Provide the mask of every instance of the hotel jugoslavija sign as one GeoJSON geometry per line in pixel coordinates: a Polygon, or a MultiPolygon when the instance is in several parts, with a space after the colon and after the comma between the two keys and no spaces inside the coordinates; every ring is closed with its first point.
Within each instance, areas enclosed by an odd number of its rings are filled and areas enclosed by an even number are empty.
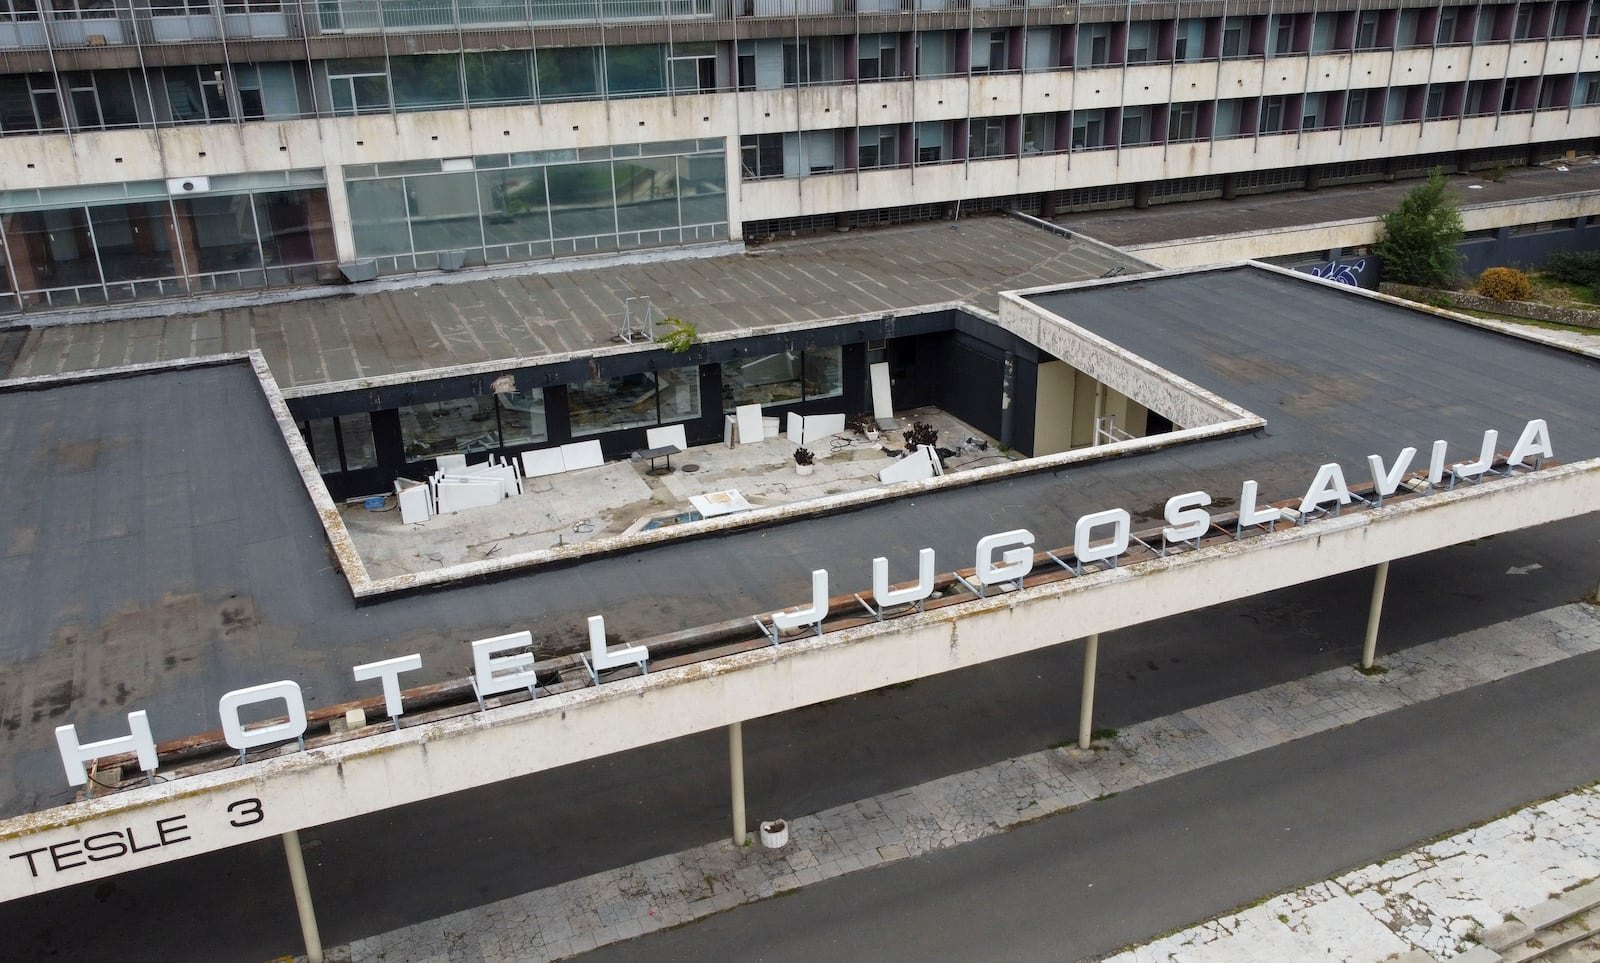
{"type": "MultiPolygon", "coordinates": [[[[35,878],[186,842],[191,838],[190,815],[176,815],[10,854],[7,862],[35,878]]],[[[306,707],[298,683],[286,679],[223,693],[217,707],[226,743],[241,752],[297,739],[307,731],[306,707]],[[244,708],[282,702],[284,720],[248,726],[240,719],[244,708]]],[[[56,728],[56,740],[69,784],[82,787],[88,780],[87,763],[112,756],[134,754],[142,771],[152,774],[158,767],[157,749],[145,709],[128,713],[129,735],[82,744],[72,723],[56,728]]],[[[474,678],[480,696],[534,688],[535,680],[529,633],[524,632],[471,642],[474,678]]],[[[984,585],[1014,582],[1031,571],[1033,534],[1021,529],[986,536],[977,543],[975,578],[984,585]]],[[[1131,533],[1131,513],[1119,508],[1084,515],[1075,524],[1075,553],[1080,565],[1112,559],[1127,551],[1131,533]]],[[[1172,496],[1165,504],[1163,536],[1170,542],[1194,541],[1209,530],[1211,495],[1197,491],[1172,496]]],[[[404,714],[399,676],[422,667],[421,655],[413,654],[352,667],[356,680],[380,682],[391,718],[404,714]]],[[[874,559],[874,599],[882,607],[926,600],[933,592],[933,551],[921,550],[917,584],[890,591],[885,558],[874,559]]],[[[1354,500],[1339,463],[1320,465],[1300,504],[1301,514],[1354,500]]],[[[813,597],[809,606],[772,613],[772,621],[780,630],[818,623],[827,613],[827,571],[813,572],[813,597]]],[[[1418,451],[1408,446],[1388,465],[1378,454],[1367,457],[1375,492],[1381,497],[1397,492],[1418,451]]],[[[1546,421],[1528,421],[1507,459],[1506,471],[1525,464],[1529,457],[1554,458],[1546,421]]],[[[644,660],[645,646],[606,649],[603,617],[588,619],[595,668],[644,660]]],[[[1240,526],[1258,526],[1282,518],[1279,509],[1258,504],[1257,482],[1243,481],[1238,501],[1240,526]]],[[[262,800],[251,796],[226,803],[216,815],[241,830],[265,819],[262,800]]],[[[1493,469],[1498,432],[1485,431],[1478,459],[1449,466],[1456,478],[1476,479],[1493,469]]],[[[1426,478],[1431,487],[1442,484],[1446,469],[1446,441],[1433,442],[1426,478]]]]}

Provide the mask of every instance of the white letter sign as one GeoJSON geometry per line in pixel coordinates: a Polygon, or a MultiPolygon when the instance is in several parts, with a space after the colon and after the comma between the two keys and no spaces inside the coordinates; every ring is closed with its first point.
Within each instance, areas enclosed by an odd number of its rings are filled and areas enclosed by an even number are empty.
{"type": "Polygon", "coordinates": [[[1118,508],[1082,516],[1076,523],[1074,543],[1074,553],[1080,564],[1114,558],[1127,551],[1131,525],[1131,516],[1126,510],[1118,508]],[[1112,541],[1092,548],[1090,544],[1094,529],[1108,524],[1113,526],[1112,541]]]}
{"type": "Polygon", "coordinates": [[[303,735],[307,727],[306,712],[300,687],[292,679],[229,691],[219,699],[219,712],[226,742],[235,749],[244,750],[298,738],[303,735]],[[246,729],[239,717],[239,708],[282,698],[286,707],[287,721],[261,725],[246,729]]]}
{"type": "Polygon", "coordinates": [[[58,746],[70,785],[77,786],[86,785],[88,778],[84,763],[106,757],[131,752],[136,752],[142,770],[148,773],[158,768],[158,756],[146,712],[139,710],[128,714],[130,735],[82,745],[78,742],[75,725],[62,725],[55,730],[58,746]]]}
{"type": "Polygon", "coordinates": [[[1336,463],[1329,463],[1321,466],[1299,507],[1300,514],[1305,514],[1315,509],[1325,502],[1336,502],[1341,505],[1351,503],[1352,497],[1347,486],[1340,466],[1336,463]]]}
{"type": "Polygon", "coordinates": [[[1454,470],[1463,477],[1474,477],[1482,475],[1492,467],[1494,455],[1498,434],[1496,430],[1488,430],[1484,433],[1479,457],[1477,461],[1468,463],[1464,462],[1454,466],[1454,470]]]}
{"type": "Polygon", "coordinates": [[[812,597],[810,605],[806,608],[772,613],[771,617],[777,630],[787,630],[820,623],[828,614],[828,572],[824,569],[819,569],[812,572],[812,597]]]}
{"type": "Polygon", "coordinates": [[[644,663],[648,658],[648,646],[623,645],[615,649],[607,649],[604,619],[600,616],[591,616],[587,621],[590,644],[590,657],[595,672],[624,665],[644,663]]]}
{"type": "Polygon", "coordinates": [[[990,585],[1021,579],[1031,571],[1034,554],[1026,548],[1034,543],[1034,535],[1025,528],[986,536],[977,541],[975,573],[981,584],[990,585]],[[1004,552],[998,565],[994,561],[995,550],[1015,546],[1004,552]]]}
{"type": "Polygon", "coordinates": [[[1163,529],[1163,537],[1169,541],[1192,541],[1204,535],[1210,523],[1210,515],[1202,508],[1212,503],[1211,496],[1202,490],[1174,496],[1167,501],[1163,515],[1169,526],[1163,529]]]}
{"type": "Polygon", "coordinates": [[[1527,423],[1508,459],[1508,466],[1520,466],[1529,455],[1538,455],[1543,458],[1554,458],[1546,422],[1542,419],[1536,419],[1527,423]]]}
{"type": "Polygon", "coordinates": [[[375,678],[381,679],[385,700],[386,712],[391,719],[397,719],[404,712],[402,696],[397,677],[401,672],[419,670],[422,665],[422,659],[419,653],[355,666],[353,670],[354,678],[358,681],[367,681],[375,678]]]}
{"type": "Polygon", "coordinates": [[[887,558],[881,557],[873,559],[873,598],[880,608],[906,604],[913,604],[929,597],[933,593],[934,583],[935,554],[932,548],[924,548],[919,553],[918,582],[912,587],[892,592],[889,587],[887,558]]]}
{"type": "Polygon", "coordinates": [[[1244,526],[1267,524],[1280,518],[1279,511],[1270,505],[1263,508],[1257,506],[1257,481],[1249,480],[1243,483],[1239,500],[1239,525],[1244,526]]]}
{"type": "Polygon", "coordinates": [[[522,689],[532,692],[537,680],[532,667],[536,656],[529,650],[516,655],[496,657],[496,653],[515,648],[532,648],[531,632],[524,631],[472,642],[474,671],[479,697],[522,689]]]}
{"type": "Polygon", "coordinates": [[[1386,471],[1381,457],[1375,454],[1368,455],[1368,462],[1374,485],[1379,496],[1387,496],[1395,493],[1404,475],[1416,454],[1416,448],[1406,447],[1400,453],[1392,469],[1386,471]]]}

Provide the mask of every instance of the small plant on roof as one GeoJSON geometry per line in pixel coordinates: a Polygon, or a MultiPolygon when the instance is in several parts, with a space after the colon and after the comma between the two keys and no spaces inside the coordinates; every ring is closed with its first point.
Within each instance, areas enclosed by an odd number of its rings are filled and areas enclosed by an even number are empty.
{"type": "Polygon", "coordinates": [[[852,416],[847,423],[846,428],[864,436],[877,431],[876,421],[870,413],[859,413],[852,416]]]}
{"type": "Polygon", "coordinates": [[[794,459],[799,466],[808,466],[814,464],[814,454],[808,449],[804,447],[798,447],[794,453],[794,459]]]}
{"type": "Polygon", "coordinates": [[[917,422],[904,432],[904,440],[908,451],[914,451],[919,447],[925,445],[935,447],[938,435],[938,431],[927,423],[917,422]]]}
{"type": "Polygon", "coordinates": [[[677,317],[670,316],[657,323],[657,327],[667,329],[656,335],[655,341],[663,345],[671,352],[677,354],[685,353],[699,341],[697,328],[694,324],[677,317]]]}

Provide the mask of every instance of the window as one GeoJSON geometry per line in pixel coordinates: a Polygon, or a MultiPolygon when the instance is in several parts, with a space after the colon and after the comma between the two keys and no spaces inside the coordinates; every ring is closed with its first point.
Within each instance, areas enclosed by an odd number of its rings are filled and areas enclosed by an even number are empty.
{"type": "Polygon", "coordinates": [[[1025,116],[1022,147],[1022,154],[1031,154],[1055,150],[1055,114],[1031,114],[1025,116]]]}
{"type": "Polygon", "coordinates": [[[1345,115],[1345,126],[1352,127],[1361,126],[1366,123],[1366,119],[1368,99],[1368,91],[1364,89],[1350,91],[1347,97],[1345,115]]]}
{"type": "Polygon", "coordinates": [[[968,157],[973,158],[982,158],[1001,157],[1005,155],[1005,118],[999,117],[973,118],[969,124],[968,157]]]}
{"type": "Polygon", "coordinates": [[[302,435],[320,473],[325,474],[375,467],[377,462],[369,414],[359,414],[309,420],[298,424],[302,435]]]}
{"type": "Polygon", "coordinates": [[[937,163],[946,157],[946,126],[944,122],[926,122],[915,125],[916,163],[937,163]]]}
{"type": "Polygon", "coordinates": [[[397,110],[427,110],[461,105],[462,99],[459,56],[452,54],[394,57],[389,61],[394,104],[397,110]]]}
{"type": "Polygon", "coordinates": [[[670,75],[672,91],[676,93],[702,93],[713,92],[717,89],[716,74],[716,49],[714,41],[697,43],[682,43],[673,45],[670,60],[670,75]]]}
{"type": "Polygon", "coordinates": [[[1445,7],[1440,10],[1435,40],[1438,44],[1442,45],[1455,43],[1459,27],[1460,9],[1456,7],[1445,7]]]}
{"type": "Polygon", "coordinates": [[[1128,26],[1126,60],[1127,64],[1141,64],[1152,60],[1151,49],[1155,41],[1155,24],[1148,21],[1135,21],[1128,26]]]}
{"type": "Polygon", "coordinates": [[[858,132],[857,161],[858,169],[865,170],[894,167],[899,163],[898,154],[898,131],[893,125],[861,127],[858,132]]]}
{"type": "Polygon", "coordinates": [[[648,372],[568,385],[567,394],[571,433],[575,438],[630,428],[651,427],[667,422],[688,420],[699,416],[700,407],[698,368],[690,367],[659,372],[648,372]]]}
{"type": "Polygon", "coordinates": [[[1444,116],[1446,87],[1442,84],[1431,84],[1428,88],[1424,114],[1425,119],[1432,120],[1440,119],[1444,116]]]}
{"type": "Polygon", "coordinates": [[[880,80],[895,79],[900,76],[898,59],[899,49],[899,37],[895,34],[868,34],[862,36],[858,48],[858,77],[862,80],[880,80]]]}
{"type": "Polygon", "coordinates": [[[666,91],[666,46],[659,44],[608,46],[605,53],[606,92],[613,96],[647,95],[666,91]]]}
{"type": "Polygon", "coordinates": [[[1574,106],[1588,106],[1600,104],[1600,73],[1592,72],[1580,75],[1578,82],[1575,88],[1574,106]]]}
{"type": "Polygon", "coordinates": [[[819,37],[783,43],[784,86],[803,86],[840,80],[836,67],[835,53],[837,44],[833,38],[819,37]]]}
{"type": "Polygon", "coordinates": [[[1355,41],[1355,48],[1361,50],[1368,50],[1377,48],[1377,41],[1379,22],[1379,15],[1377,11],[1368,10],[1361,13],[1358,23],[1355,41]]]}
{"type": "Polygon", "coordinates": [[[1176,32],[1174,57],[1177,62],[1196,62],[1202,60],[1204,55],[1205,20],[1201,18],[1188,18],[1178,21],[1176,32]]]}
{"type": "Polygon", "coordinates": [[[388,111],[390,105],[388,80],[381,57],[350,60],[330,61],[328,66],[331,103],[333,113],[342,115],[388,111]]]}
{"type": "Polygon", "coordinates": [[[1263,98],[1261,105],[1258,132],[1263,133],[1279,133],[1283,131],[1284,120],[1285,96],[1271,96],[1263,98]]]}
{"type": "Polygon", "coordinates": [[[1091,67],[1106,66],[1110,61],[1111,24],[1096,23],[1079,26],[1076,63],[1081,66],[1091,67]]]}
{"type": "Polygon", "coordinates": [[[466,53],[464,61],[468,104],[485,105],[532,102],[534,98],[531,64],[528,51],[503,51],[499,52],[466,53]]]}
{"type": "Polygon", "coordinates": [[[1532,30],[1533,7],[1527,3],[1522,3],[1518,7],[1515,19],[1513,39],[1518,40],[1529,40],[1532,30]]]}
{"type": "Polygon", "coordinates": [[[1279,56],[1292,52],[1294,48],[1294,16],[1281,14],[1273,17],[1272,47],[1269,53],[1275,56],[1279,56]]]}
{"type": "Polygon", "coordinates": [[[729,361],[722,366],[723,411],[731,414],[738,405],[752,404],[770,405],[842,396],[842,350],[837,347],[800,351],[790,351],[729,361]]]}
{"type": "Polygon", "coordinates": [[[36,132],[64,129],[63,118],[58,94],[50,74],[0,75],[0,129],[9,132],[36,132]]]}
{"type": "Polygon", "coordinates": [[[547,440],[542,392],[528,391],[473,396],[401,407],[399,411],[404,452],[408,461],[431,459],[443,454],[488,452],[499,448],[547,440]]]}
{"type": "Polygon", "coordinates": [[[971,37],[970,56],[969,66],[972,73],[980,73],[1006,70],[1008,66],[1007,55],[1007,30],[974,30],[971,37]]]}
{"type": "Polygon", "coordinates": [[[1174,142],[1191,141],[1197,139],[1198,105],[1192,102],[1172,105],[1169,117],[1168,140],[1174,142]]]}
{"type": "Polygon", "coordinates": [[[162,71],[170,119],[175,122],[209,122],[227,119],[231,116],[228,103],[224,70],[222,66],[197,66],[193,67],[168,67],[162,71]]]}
{"type": "Polygon", "coordinates": [[[771,133],[770,134],[742,135],[741,140],[741,159],[743,176],[749,178],[781,177],[783,173],[783,143],[781,134],[771,133]]]}
{"type": "Polygon", "coordinates": [[[1072,145],[1073,150],[1098,148],[1103,146],[1104,112],[1100,110],[1075,112],[1073,116],[1072,145]]]}
{"type": "Polygon", "coordinates": [[[1124,146],[1131,146],[1146,143],[1146,118],[1143,110],[1136,108],[1124,108],[1121,127],[1121,139],[1120,143],[1124,146]]]}
{"type": "Polygon", "coordinates": [[[1224,22],[1221,50],[1221,56],[1225,58],[1238,58],[1246,55],[1245,40],[1248,23],[1247,18],[1241,17],[1227,17],[1224,22]]]}
{"type": "Polygon", "coordinates": [[[596,47],[577,47],[565,48],[553,47],[538,50],[536,55],[537,71],[537,93],[541,101],[584,99],[601,96],[602,88],[599,61],[600,50],[596,47]]]}
{"type": "Polygon", "coordinates": [[[1024,39],[1025,47],[1024,58],[1026,71],[1043,71],[1053,69],[1059,65],[1059,46],[1055,29],[1047,27],[1026,29],[1024,39]]]}

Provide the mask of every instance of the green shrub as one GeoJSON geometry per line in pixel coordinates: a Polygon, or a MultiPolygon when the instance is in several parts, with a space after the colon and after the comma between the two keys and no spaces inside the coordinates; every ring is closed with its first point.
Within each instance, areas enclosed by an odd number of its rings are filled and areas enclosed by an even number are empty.
{"type": "Polygon", "coordinates": [[[1552,254],[1545,264],[1544,270],[1555,279],[1569,283],[1592,287],[1600,284],[1600,251],[1569,251],[1552,254]]]}
{"type": "Polygon", "coordinates": [[[1477,284],[1478,294],[1501,301],[1518,301],[1527,300],[1533,293],[1532,284],[1525,273],[1517,269],[1502,267],[1493,267],[1481,272],[1477,284]]]}

